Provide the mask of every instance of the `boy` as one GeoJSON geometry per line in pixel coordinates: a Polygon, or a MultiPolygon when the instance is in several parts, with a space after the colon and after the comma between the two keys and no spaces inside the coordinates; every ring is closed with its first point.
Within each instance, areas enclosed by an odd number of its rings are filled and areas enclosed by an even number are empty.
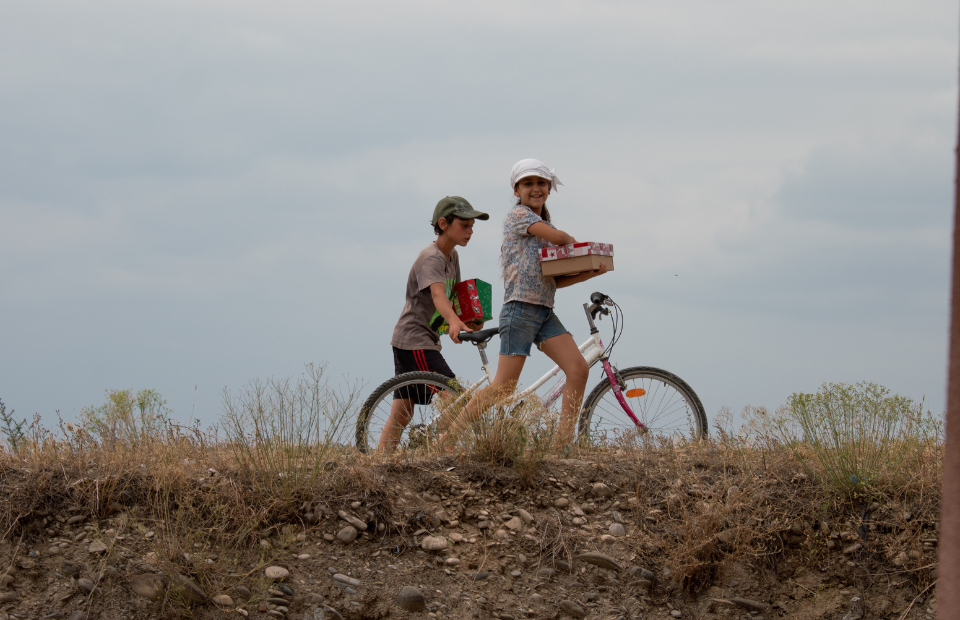
{"type": "MultiPolygon", "coordinates": [[[[474,210],[468,201],[458,196],[448,196],[438,202],[433,214],[432,223],[437,239],[423,250],[415,260],[408,276],[405,305],[393,333],[392,342],[396,374],[419,371],[436,372],[454,380],[455,376],[440,353],[440,335],[447,332],[453,342],[460,344],[459,333],[481,328],[483,324],[473,323],[467,326],[457,317],[451,302],[453,286],[461,281],[457,246],[466,246],[472,237],[474,220],[489,220],[488,214],[474,210]]],[[[433,393],[425,392],[421,386],[395,390],[390,416],[381,434],[378,451],[393,451],[398,444],[403,431],[412,418],[414,405],[429,404],[433,393]]]]}

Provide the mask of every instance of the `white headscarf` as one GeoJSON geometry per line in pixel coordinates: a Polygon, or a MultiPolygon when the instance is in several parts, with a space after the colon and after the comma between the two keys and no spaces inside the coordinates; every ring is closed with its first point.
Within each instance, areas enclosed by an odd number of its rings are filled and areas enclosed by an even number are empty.
{"type": "Polygon", "coordinates": [[[551,181],[551,191],[557,191],[557,186],[562,184],[555,174],[555,169],[549,169],[546,164],[539,160],[530,158],[518,161],[512,168],[510,182],[511,188],[515,187],[518,181],[526,177],[533,176],[540,177],[551,181]]]}

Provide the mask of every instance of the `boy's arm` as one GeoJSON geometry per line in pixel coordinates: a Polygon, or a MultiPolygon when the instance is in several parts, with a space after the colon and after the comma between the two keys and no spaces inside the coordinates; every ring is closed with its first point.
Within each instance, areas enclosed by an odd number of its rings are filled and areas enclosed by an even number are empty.
{"type": "Polygon", "coordinates": [[[451,303],[446,294],[446,285],[442,282],[435,282],[430,285],[430,290],[432,299],[435,306],[440,315],[444,317],[449,327],[449,334],[452,341],[457,344],[461,342],[459,338],[459,332],[463,331],[470,332],[472,331],[460,320],[454,311],[451,303]]]}
{"type": "Polygon", "coordinates": [[[608,271],[606,264],[601,264],[599,269],[591,271],[582,272],[574,275],[560,276],[556,276],[554,278],[557,288],[562,288],[570,286],[577,283],[585,281],[603,274],[608,271]]]}
{"type": "Polygon", "coordinates": [[[577,242],[574,237],[563,231],[554,228],[541,221],[533,224],[528,227],[527,232],[532,235],[542,238],[556,246],[564,245],[577,242]]]}

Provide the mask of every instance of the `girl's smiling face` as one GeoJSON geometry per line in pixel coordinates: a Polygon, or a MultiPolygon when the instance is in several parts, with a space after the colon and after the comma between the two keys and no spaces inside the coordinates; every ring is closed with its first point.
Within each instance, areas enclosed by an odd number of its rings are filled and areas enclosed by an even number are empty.
{"type": "Polygon", "coordinates": [[[529,176],[520,179],[515,187],[515,196],[520,198],[520,204],[526,206],[539,213],[546,201],[551,189],[551,181],[537,176],[529,176]]]}

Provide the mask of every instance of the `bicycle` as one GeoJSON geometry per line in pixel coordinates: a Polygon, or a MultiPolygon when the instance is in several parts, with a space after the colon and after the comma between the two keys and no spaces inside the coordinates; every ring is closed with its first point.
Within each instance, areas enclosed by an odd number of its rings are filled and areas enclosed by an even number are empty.
{"type": "MultiPolygon", "coordinates": [[[[590,337],[580,345],[579,349],[590,366],[601,362],[604,377],[585,398],[577,421],[577,437],[582,441],[609,439],[611,432],[615,437],[627,434],[673,436],[683,435],[703,439],[709,431],[704,408],[699,398],[690,386],[676,375],[654,367],[638,366],[620,370],[609,362],[610,354],[623,332],[623,310],[608,296],[595,291],[583,306],[590,329],[590,337]],[[611,344],[604,346],[595,323],[601,315],[610,317],[613,328],[611,344]]],[[[424,442],[441,415],[463,407],[480,387],[495,378],[486,354],[487,343],[500,331],[497,327],[473,332],[460,332],[459,339],[477,346],[485,376],[465,388],[454,379],[433,372],[412,372],[398,375],[380,385],[367,399],[361,408],[356,427],[356,444],[361,452],[375,452],[380,434],[389,416],[393,395],[401,390],[426,404],[414,405],[414,412],[400,440],[409,447],[424,442]]],[[[562,372],[555,366],[527,388],[509,398],[505,404],[521,403],[562,372]]],[[[542,399],[543,405],[548,408],[561,397],[566,377],[561,377],[542,399]]]]}

